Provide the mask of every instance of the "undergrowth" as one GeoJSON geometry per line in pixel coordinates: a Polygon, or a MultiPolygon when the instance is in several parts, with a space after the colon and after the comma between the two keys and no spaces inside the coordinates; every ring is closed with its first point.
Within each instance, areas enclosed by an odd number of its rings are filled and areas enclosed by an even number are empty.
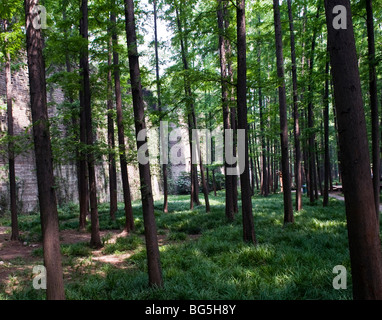
{"type": "MultiPolygon", "coordinates": [[[[61,246],[62,250],[67,299],[84,299],[88,300],[109,299],[242,299],[292,300],[299,299],[352,299],[351,277],[344,206],[343,202],[331,198],[329,207],[325,208],[319,205],[310,206],[304,198],[304,210],[295,214],[295,223],[283,227],[283,202],[281,193],[266,198],[253,196],[253,207],[257,246],[242,242],[242,214],[237,214],[233,222],[227,222],[224,212],[224,192],[219,192],[217,198],[210,194],[211,212],[207,214],[203,205],[189,211],[189,196],[170,196],[169,213],[162,213],[162,201],[155,202],[155,212],[158,231],[165,239],[160,248],[160,252],[164,283],[163,288],[149,288],[148,283],[147,267],[142,210],[139,201],[133,204],[136,231],[126,237],[118,238],[114,244],[106,241],[101,253],[106,254],[132,253],[121,264],[105,263],[92,260],[92,251],[86,242],[61,246]],[[337,265],[343,265],[348,269],[347,290],[333,290],[333,268],[337,265]]],[[[0,299],[44,299],[44,292],[32,289],[31,275],[24,282],[20,276],[18,288],[8,295],[2,294],[0,299]]],[[[100,206],[100,230],[124,229],[124,212],[121,203],[115,221],[111,221],[108,215],[108,205],[100,206]]],[[[59,210],[60,230],[78,228],[78,206],[71,205],[59,210]]],[[[28,238],[39,239],[39,215],[20,216],[20,230],[29,231],[28,238]]],[[[36,249],[34,255],[42,258],[42,249],[36,249]]],[[[1,218],[0,225],[6,225],[8,218],[1,218]]]]}

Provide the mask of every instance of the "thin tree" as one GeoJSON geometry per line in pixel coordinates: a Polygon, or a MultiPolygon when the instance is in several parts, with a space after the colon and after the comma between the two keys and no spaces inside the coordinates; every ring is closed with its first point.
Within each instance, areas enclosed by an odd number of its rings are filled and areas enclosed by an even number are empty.
{"type": "Polygon", "coordinates": [[[238,129],[244,130],[245,134],[244,139],[245,146],[244,153],[244,168],[241,168],[242,172],[240,176],[241,190],[242,213],[243,221],[243,237],[245,242],[256,244],[256,239],[254,225],[254,220],[252,210],[252,203],[250,183],[249,166],[248,137],[247,104],[247,80],[246,43],[246,28],[245,5],[245,0],[237,0],[236,4],[237,14],[237,60],[238,64],[237,69],[237,105],[238,129]]]}
{"type": "Polygon", "coordinates": [[[329,138],[329,60],[327,60],[325,70],[326,77],[325,81],[324,104],[324,144],[325,148],[324,163],[324,182],[323,203],[324,207],[328,206],[329,202],[329,188],[330,166],[330,161],[329,138]]]}
{"type": "Polygon", "coordinates": [[[314,121],[313,98],[313,76],[315,57],[316,39],[317,37],[319,21],[318,20],[321,8],[319,4],[318,6],[316,16],[317,25],[314,26],[311,47],[310,55],[308,59],[309,74],[308,87],[308,119],[307,123],[309,132],[308,139],[308,144],[309,178],[310,184],[309,193],[310,203],[313,204],[316,198],[318,200],[317,179],[315,162],[315,133],[313,132],[314,128],[314,121]]]}
{"type": "MultiPolygon", "coordinates": [[[[119,54],[117,50],[118,43],[118,39],[116,15],[112,12],[110,17],[112,26],[113,55],[113,67],[115,96],[116,102],[117,123],[118,137],[120,161],[121,175],[123,192],[125,217],[125,230],[129,232],[135,229],[133,214],[131,195],[127,165],[125,137],[123,120],[122,101],[122,97],[120,79],[119,54]]],[[[113,2],[113,12],[116,4],[113,2]]]]}
{"type": "MultiPolygon", "coordinates": [[[[226,11],[227,1],[223,0],[219,0],[217,14],[218,18],[219,40],[219,50],[220,58],[221,78],[222,100],[223,118],[223,126],[225,131],[231,129],[230,116],[229,102],[228,97],[229,96],[228,89],[228,83],[227,56],[226,49],[228,40],[226,39],[225,34],[226,30],[224,24],[225,19],[224,15],[226,11]]],[[[225,214],[228,221],[233,221],[234,217],[234,207],[233,192],[232,177],[227,175],[228,170],[231,166],[227,162],[225,157],[224,165],[225,183],[225,214]]],[[[224,134],[224,146],[225,154],[227,153],[226,149],[228,145],[225,140],[226,136],[224,134]]]]}
{"type": "Polygon", "coordinates": [[[281,139],[281,159],[282,175],[283,187],[284,209],[284,224],[294,222],[291,192],[290,174],[289,167],[288,144],[288,124],[287,117],[286,94],[284,74],[284,66],[282,36],[282,32],[280,15],[279,2],[278,0],[273,0],[274,13],[275,33],[276,45],[277,67],[277,74],[280,82],[279,87],[279,103],[281,139]]]}
{"type": "MultiPolygon", "coordinates": [[[[84,103],[82,90],[80,90],[80,120],[75,112],[72,109],[72,124],[74,132],[73,138],[74,142],[77,146],[75,151],[78,194],[80,212],[79,219],[79,231],[85,231],[86,225],[86,217],[89,211],[89,202],[88,181],[86,161],[86,153],[78,146],[78,142],[81,142],[84,146],[86,143],[86,126],[83,104],[84,103]],[[79,133],[76,129],[79,122],[79,133]]],[[[69,49],[66,45],[65,50],[65,56],[66,72],[71,74],[72,70],[69,53],[69,49]]],[[[72,92],[68,89],[65,93],[65,97],[73,108],[74,100],[72,92]]],[[[63,21],[67,21],[67,16],[66,11],[67,1],[63,0],[62,7],[63,5],[63,21]]],[[[68,41],[68,30],[65,28],[63,32],[65,41],[68,41]]]]}
{"type": "Polygon", "coordinates": [[[291,52],[292,68],[293,97],[293,108],[294,130],[294,138],[295,160],[295,172],[296,194],[296,201],[295,205],[296,211],[300,211],[302,208],[302,194],[301,190],[302,186],[302,172],[301,157],[300,136],[299,113],[298,93],[297,74],[297,67],[295,45],[294,24],[292,7],[291,0],[287,1],[288,6],[288,10],[290,33],[291,52]]]}
{"type": "Polygon", "coordinates": [[[377,88],[376,65],[375,46],[373,9],[372,0],[366,0],[367,24],[368,46],[369,72],[369,85],[370,99],[372,134],[372,166],[373,178],[374,200],[376,210],[377,218],[379,221],[380,188],[380,156],[379,133],[379,114],[378,103],[377,88]]]}
{"type": "Polygon", "coordinates": [[[25,0],[26,38],[27,55],[29,74],[30,102],[32,117],[37,179],[42,233],[44,262],[47,278],[47,299],[52,300],[64,300],[65,296],[61,258],[59,236],[59,227],[53,170],[52,153],[49,128],[49,123],[47,107],[46,80],[45,75],[45,63],[42,50],[43,48],[43,38],[41,30],[33,26],[34,22],[38,19],[36,7],[39,1],[33,0],[25,0]]]}
{"type": "MultiPolygon", "coordinates": [[[[151,182],[150,167],[149,161],[144,164],[139,162],[139,169],[142,205],[145,233],[148,265],[149,281],[150,286],[163,286],[162,272],[161,267],[156,225],[154,213],[154,206],[151,182]]],[[[139,56],[137,46],[137,39],[135,27],[134,4],[134,0],[125,0],[125,14],[126,32],[128,53],[130,72],[130,78],[132,91],[135,127],[137,139],[137,151],[147,143],[147,138],[142,141],[142,139],[138,139],[138,135],[144,130],[146,130],[143,95],[142,92],[141,77],[139,63],[139,56]]]]}
{"type": "Polygon", "coordinates": [[[109,213],[112,220],[116,220],[115,214],[117,210],[117,175],[116,171],[115,148],[114,120],[113,117],[113,95],[112,91],[113,87],[112,82],[112,38],[110,37],[109,45],[108,50],[108,67],[109,67],[107,75],[107,106],[108,114],[107,112],[108,132],[108,145],[110,150],[108,155],[109,177],[109,189],[110,209],[109,213]]]}
{"type": "Polygon", "coordinates": [[[84,105],[84,113],[86,125],[86,138],[87,146],[90,149],[87,154],[87,162],[89,178],[89,194],[90,202],[91,224],[91,236],[90,243],[91,247],[96,248],[102,247],[102,243],[100,237],[99,226],[97,192],[97,188],[95,168],[95,158],[94,151],[92,149],[94,144],[93,139],[93,131],[92,118],[91,101],[90,80],[90,76],[88,52],[88,0],[81,0],[81,10],[82,16],[80,22],[80,33],[86,44],[81,49],[80,64],[82,84],[81,91],[82,89],[82,97],[84,105]]]}
{"type": "MultiPolygon", "coordinates": [[[[13,104],[11,74],[11,58],[8,49],[6,53],[5,74],[6,86],[7,108],[8,135],[9,140],[8,145],[9,182],[10,198],[11,225],[11,240],[15,241],[19,239],[19,233],[17,211],[17,205],[16,200],[17,196],[16,189],[15,162],[14,144],[13,140],[14,136],[13,115],[13,104]]],[[[5,19],[4,24],[4,29],[8,32],[8,23],[5,19]]],[[[6,43],[8,44],[8,39],[6,39],[6,43]]]]}
{"type": "MultiPolygon", "coordinates": [[[[198,158],[194,151],[199,151],[192,146],[197,144],[198,137],[192,135],[193,129],[197,129],[195,110],[192,94],[191,85],[188,75],[186,74],[184,77],[184,84],[185,94],[187,98],[187,111],[186,109],[188,124],[189,138],[191,161],[191,195],[190,208],[193,209],[194,203],[200,206],[199,195],[199,188],[198,175],[197,164],[192,161],[198,158]],[[194,137],[196,141],[192,141],[194,137]]],[[[180,6],[179,8],[177,2],[175,2],[176,17],[177,21],[177,26],[180,37],[181,53],[184,71],[189,71],[188,54],[188,39],[184,35],[183,27],[181,17],[180,6]]],[[[203,191],[206,203],[206,211],[208,211],[209,204],[208,197],[205,186],[204,174],[201,161],[201,156],[200,159],[200,168],[202,180],[203,187],[203,191]]]]}
{"type": "Polygon", "coordinates": [[[381,247],[374,200],[372,179],[370,177],[370,164],[366,125],[355,41],[350,2],[349,0],[325,0],[326,18],[328,34],[328,45],[332,70],[338,128],[343,188],[345,200],[349,246],[352,273],[353,299],[382,299],[382,262],[381,247]],[[341,6],[339,12],[333,9],[337,6],[341,6]]]}
{"type": "MultiPolygon", "coordinates": [[[[157,98],[158,108],[160,115],[160,120],[162,120],[162,113],[161,90],[160,76],[159,67],[159,63],[158,40],[157,16],[157,0],[153,0],[154,14],[154,36],[155,56],[156,78],[157,94],[157,98]]],[[[168,180],[167,163],[162,163],[163,187],[164,200],[163,207],[163,212],[168,213],[168,180]]],[[[165,139],[164,134],[165,134],[162,130],[160,133],[160,137],[162,140],[165,139]]],[[[169,151],[162,148],[161,153],[168,152],[169,151]]],[[[161,144],[164,146],[164,143],[161,144]]],[[[165,158],[163,155],[163,159],[165,158]]]]}

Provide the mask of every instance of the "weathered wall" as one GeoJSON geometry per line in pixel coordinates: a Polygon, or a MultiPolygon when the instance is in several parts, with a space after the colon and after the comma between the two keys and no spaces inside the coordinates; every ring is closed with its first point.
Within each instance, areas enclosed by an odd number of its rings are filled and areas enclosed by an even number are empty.
{"type": "MultiPolygon", "coordinates": [[[[16,157],[15,164],[18,192],[18,206],[20,212],[31,212],[38,209],[38,197],[34,153],[33,148],[16,157]]],[[[23,65],[18,71],[12,73],[14,131],[17,136],[29,128],[29,135],[31,130],[31,115],[29,103],[29,82],[27,65],[23,65]]],[[[58,205],[69,201],[78,202],[77,174],[75,164],[68,164],[54,165],[54,170],[57,188],[56,190],[58,205]]],[[[176,182],[182,172],[190,172],[190,152],[188,142],[188,129],[182,125],[179,144],[185,160],[180,164],[169,164],[169,179],[171,180],[172,190],[176,192],[177,188],[176,182]]],[[[99,161],[96,168],[98,195],[99,202],[107,202],[109,197],[108,164],[105,156],[103,160],[99,161]]],[[[8,208],[9,198],[9,184],[6,157],[0,157],[0,213],[8,208]]],[[[7,130],[6,101],[6,90],[4,68],[0,65],[0,135],[7,130]]],[[[61,89],[49,85],[47,94],[49,116],[53,117],[57,111],[56,106],[64,102],[64,95],[61,89]]],[[[154,198],[159,199],[163,193],[161,178],[161,166],[155,157],[151,159],[152,183],[154,198]]],[[[140,196],[139,185],[139,175],[137,165],[130,165],[128,169],[132,198],[137,200],[140,196]]],[[[158,155],[159,137],[149,131],[150,155],[158,155]]],[[[118,201],[123,202],[122,185],[118,161],[117,160],[118,194],[118,201]]],[[[169,142],[170,150],[178,142],[169,142]]],[[[62,135],[66,128],[61,127],[62,135]]],[[[102,132],[101,136],[106,136],[106,132],[102,132]]]]}
{"type": "MultiPolygon", "coordinates": [[[[15,159],[15,167],[18,191],[18,206],[20,212],[31,212],[38,209],[38,198],[34,152],[32,147],[32,150],[27,150],[15,159]]],[[[12,73],[13,106],[14,128],[15,135],[19,135],[31,126],[31,115],[29,103],[28,68],[25,66],[16,72],[12,73]]],[[[73,164],[55,165],[54,170],[57,188],[56,191],[58,203],[62,204],[69,201],[78,202],[77,179],[76,169],[73,164]]],[[[6,210],[9,202],[9,186],[7,164],[7,157],[0,157],[0,210],[6,210]]],[[[99,202],[108,201],[108,165],[106,160],[96,167],[97,176],[98,194],[99,202]]],[[[0,133],[7,131],[6,98],[6,90],[4,69],[1,65],[0,70],[0,133]]],[[[54,116],[56,111],[55,105],[62,103],[64,100],[63,92],[58,88],[53,88],[49,87],[47,94],[49,108],[48,111],[50,117],[54,116]]],[[[131,188],[132,198],[136,200],[139,196],[139,176],[136,166],[129,166],[129,176],[131,188]]],[[[121,186],[120,172],[118,169],[118,198],[122,203],[123,197],[121,186]]],[[[154,190],[160,192],[160,187],[155,184],[154,190]]],[[[153,180],[159,182],[158,178],[154,176],[153,180]]],[[[160,194],[154,194],[158,197],[160,194]]]]}

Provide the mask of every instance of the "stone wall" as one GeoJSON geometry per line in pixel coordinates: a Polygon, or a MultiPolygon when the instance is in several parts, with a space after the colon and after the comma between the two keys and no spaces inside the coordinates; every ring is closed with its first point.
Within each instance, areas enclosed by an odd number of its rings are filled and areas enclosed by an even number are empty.
{"type": "MultiPolygon", "coordinates": [[[[18,193],[18,211],[27,213],[38,210],[38,196],[33,146],[15,158],[15,165],[18,193]]],[[[25,63],[18,70],[12,72],[13,114],[15,136],[27,132],[31,141],[31,113],[29,103],[29,86],[28,69],[25,63]]],[[[67,163],[58,165],[54,163],[54,171],[57,187],[56,191],[57,199],[59,205],[69,202],[78,202],[77,174],[75,164],[67,163]]],[[[188,131],[184,123],[181,128],[181,137],[179,143],[185,160],[180,164],[170,164],[168,176],[171,181],[172,191],[177,192],[176,182],[182,172],[190,172],[190,152],[188,142],[188,131]]],[[[161,167],[157,158],[159,145],[159,137],[149,132],[150,155],[155,155],[150,159],[152,178],[152,184],[154,199],[162,198],[163,190],[161,179],[161,167]]],[[[108,164],[106,157],[98,161],[96,166],[98,197],[99,202],[107,202],[109,197],[108,164]]],[[[6,157],[0,157],[0,214],[9,207],[9,184],[6,157]]],[[[0,65],[0,135],[7,130],[6,99],[6,89],[4,68],[0,65]]],[[[56,115],[58,105],[64,102],[64,95],[61,89],[50,84],[47,89],[48,109],[49,118],[56,115]]],[[[140,198],[139,181],[139,176],[137,164],[128,166],[130,187],[133,200],[140,198]]],[[[123,203],[122,185],[118,158],[117,160],[117,171],[118,201],[123,203]]],[[[173,147],[177,142],[169,142],[169,148],[173,147]]],[[[105,137],[107,132],[100,132],[100,137],[105,137]]],[[[65,135],[65,128],[61,127],[60,132],[65,135]]]]}
{"type": "MultiPolygon", "coordinates": [[[[38,196],[34,154],[33,147],[16,157],[15,162],[18,196],[18,207],[20,212],[28,213],[38,209],[38,196]]],[[[31,115],[29,97],[29,87],[28,68],[24,64],[18,71],[12,72],[13,113],[14,121],[14,129],[15,135],[19,135],[27,131],[31,140],[31,115]]],[[[62,204],[69,201],[78,202],[77,176],[75,164],[54,164],[54,171],[57,187],[56,192],[58,204],[62,204]]],[[[9,185],[7,165],[8,161],[6,157],[0,157],[0,214],[9,207],[9,185]]],[[[97,178],[98,197],[100,202],[108,201],[108,166],[107,161],[100,161],[96,168],[97,178]]],[[[5,74],[3,66],[0,66],[0,134],[7,131],[6,96],[6,91],[5,74]]],[[[48,105],[48,113],[50,117],[54,116],[56,112],[56,106],[64,101],[64,95],[61,89],[49,86],[47,91],[48,105]]],[[[128,169],[131,188],[132,198],[136,200],[139,196],[139,178],[138,171],[136,166],[129,166],[128,169]]],[[[118,181],[118,200],[123,202],[122,184],[120,176],[120,170],[117,171],[118,181]]],[[[161,188],[158,185],[152,188],[160,192],[161,188]]],[[[159,184],[159,177],[153,177],[153,180],[159,184]]],[[[156,198],[161,195],[155,194],[156,198]]]]}

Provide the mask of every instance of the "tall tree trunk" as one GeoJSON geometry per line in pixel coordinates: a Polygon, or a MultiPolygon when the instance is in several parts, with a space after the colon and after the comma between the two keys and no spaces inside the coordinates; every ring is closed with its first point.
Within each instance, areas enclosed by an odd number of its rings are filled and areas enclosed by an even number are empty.
{"type": "MultiPolygon", "coordinates": [[[[89,211],[88,176],[87,178],[86,158],[86,154],[81,152],[79,147],[77,146],[75,151],[76,159],[76,170],[77,178],[78,196],[80,213],[79,218],[79,231],[85,231],[86,225],[86,217],[89,211]]],[[[73,140],[74,144],[82,143],[84,146],[86,143],[86,126],[84,114],[82,111],[84,107],[83,104],[83,93],[80,89],[80,118],[72,108],[72,124],[74,132],[73,140]],[[79,133],[76,129],[79,123],[80,127],[79,133]]],[[[72,73],[72,68],[69,56],[69,49],[65,48],[65,55],[66,73],[72,73]]],[[[72,93],[69,91],[65,93],[66,97],[73,108],[74,100],[72,93]]],[[[63,20],[67,21],[66,8],[63,9],[63,20]]],[[[67,33],[67,29],[64,29],[64,37],[66,41],[68,38],[67,33]]],[[[63,1],[63,5],[65,8],[65,1],[63,1]]]]}
{"type": "MultiPolygon", "coordinates": [[[[225,32],[226,32],[224,23],[225,19],[224,15],[226,11],[227,2],[223,0],[219,0],[219,7],[217,13],[218,17],[219,39],[220,66],[221,72],[222,103],[223,111],[223,125],[225,131],[231,129],[231,126],[229,112],[230,112],[228,96],[228,85],[227,54],[226,49],[228,40],[225,37],[225,32]]],[[[227,171],[232,166],[228,164],[224,156],[225,161],[224,163],[225,185],[225,214],[228,221],[233,221],[234,217],[233,188],[233,182],[232,177],[227,175],[227,171]]],[[[224,154],[228,153],[227,152],[228,145],[225,140],[226,135],[224,133],[224,154]]]]}
{"type": "Polygon", "coordinates": [[[368,45],[369,67],[369,83],[371,115],[372,133],[372,160],[374,200],[376,211],[378,221],[379,221],[380,187],[380,151],[381,153],[379,142],[379,111],[378,106],[377,85],[375,53],[373,11],[372,0],[366,0],[367,22],[368,45]]]}
{"type": "Polygon", "coordinates": [[[117,175],[116,171],[115,148],[115,143],[114,126],[113,113],[112,74],[112,39],[110,39],[108,57],[108,66],[109,68],[107,78],[107,105],[108,113],[107,117],[108,123],[108,145],[110,150],[108,155],[109,177],[109,187],[110,207],[110,211],[109,213],[112,220],[116,220],[115,214],[117,210],[117,175]]]}
{"type": "Polygon", "coordinates": [[[273,0],[274,12],[275,29],[276,41],[277,69],[278,78],[280,82],[279,89],[279,103],[280,119],[281,141],[281,158],[282,172],[283,186],[284,208],[284,224],[294,222],[291,192],[291,188],[289,168],[288,149],[288,126],[287,115],[286,94],[284,74],[282,35],[279,2],[278,0],[273,0]]]}
{"type": "MultiPolygon", "coordinates": [[[[150,164],[147,160],[146,164],[139,163],[139,172],[140,178],[141,194],[145,233],[149,279],[149,285],[162,287],[163,283],[161,266],[157,235],[157,231],[154,213],[154,206],[151,181],[150,164]]],[[[137,40],[135,27],[134,4],[134,0],[125,0],[125,16],[127,43],[131,82],[134,114],[136,135],[137,137],[137,151],[147,143],[147,138],[142,141],[138,140],[138,135],[142,130],[146,130],[143,95],[142,91],[141,78],[139,63],[139,56],[137,46],[137,40]]]]}
{"type": "Polygon", "coordinates": [[[288,11],[290,31],[291,50],[292,68],[293,95],[293,108],[294,128],[295,170],[296,197],[296,201],[295,205],[296,211],[300,211],[302,208],[302,194],[301,190],[302,186],[302,171],[301,158],[300,135],[299,115],[298,96],[297,73],[297,67],[295,47],[294,25],[293,18],[293,14],[292,9],[291,0],[288,0],[288,11]]]}
{"type": "Polygon", "coordinates": [[[89,213],[89,188],[88,179],[87,156],[84,148],[86,145],[86,122],[84,100],[84,94],[83,90],[80,90],[80,142],[83,147],[83,150],[79,152],[79,179],[78,183],[79,189],[79,205],[80,209],[79,224],[79,231],[85,231],[86,227],[86,218],[89,213]]]}
{"type": "MultiPolygon", "coordinates": [[[[159,64],[158,41],[157,18],[157,0],[153,0],[154,12],[154,36],[155,52],[156,74],[157,96],[157,101],[160,114],[160,118],[162,121],[162,116],[161,89],[160,77],[159,68],[159,64]]],[[[163,163],[162,166],[163,184],[164,202],[163,206],[163,210],[166,214],[168,211],[168,181],[167,164],[163,163]]],[[[164,132],[160,132],[160,139],[165,139],[164,132]]],[[[162,153],[169,151],[167,150],[161,150],[162,153]]],[[[164,144],[162,142],[162,147],[164,144]]]]}
{"type": "Polygon", "coordinates": [[[329,202],[329,188],[330,168],[330,164],[329,141],[329,59],[326,63],[325,71],[326,77],[325,83],[324,104],[324,143],[325,149],[324,172],[324,184],[323,205],[324,207],[328,206],[329,202]]]}
{"type": "MultiPolygon", "coordinates": [[[[191,85],[189,79],[186,74],[184,78],[185,86],[185,94],[187,98],[187,113],[189,133],[189,138],[191,161],[191,201],[190,208],[193,209],[194,203],[200,206],[199,195],[199,188],[198,175],[197,164],[193,164],[192,161],[195,157],[193,153],[194,151],[192,145],[192,130],[196,128],[195,118],[194,105],[192,101],[192,96],[191,85]]],[[[176,3],[176,12],[177,26],[180,37],[181,53],[184,71],[188,71],[189,69],[187,55],[188,53],[187,40],[184,35],[180,13],[180,8],[176,3]]]]}
{"type": "MultiPolygon", "coordinates": [[[[313,204],[318,197],[317,184],[317,180],[315,164],[315,135],[312,131],[314,130],[314,123],[313,100],[313,90],[312,83],[314,64],[316,42],[316,38],[318,29],[315,24],[313,32],[310,55],[308,61],[309,70],[308,91],[308,130],[310,130],[309,135],[308,141],[309,167],[309,173],[310,187],[309,191],[310,203],[313,204]]],[[[317,9],[316,18],[316,23],[319,24],[320,4],[317,9]]]]}
{"type": "MultiPolygon", "coordinates": [[[[86,141],[88,146],[92,148],[94,144],[93,139],[92,114],[91,105],[90,76],[88,53],[88,0],[82,0],[81,5],[81,10],[82,16],[80,22],[80,33],[82,37],[86,42],[86,46],[82,50],[80,60],[80,65],[82,80],[82,87],[84,103],[84,111],[86,122],[86,141]]],[[[96,248],[102,247],[102,243],[100,237],[99,226],[97,192],[96,176],[95,169],[95,159],[94,150],[87,153],[87,160],[89,179],[89,193],[90,201],[91,223],[91,238],[90,243],[91,247],[96,248]]]]}
{"type": "Polygon", "coordinates": [[[119,55],[117,51],[118,41],[118,37],[116,27],[116,17],[114,11],[111,15],[111,20],[113,31],[112,30],[113,48],[114,81],[116,103],[117,123],[118,139],[120,159],[121,175],[123,190],[124,203],[125,219],[125,230],[129,232],[135,229],[130,188],[127,164],[125,139],[123,119],[121,86],[120,83],[120,78],[119,55]]]}
{"type": "Polygon", "coordinates": [[[240,176],[241,190],[242,213],[243,221],[243,237],[245,242],[256,244],[256,239],[254,225],[254,221],[252,209],[252,200],[250,192],[249,159],[248,161],[248,133],[247,110],[247,85],[246,40],[246,29],[245,6],[245,0],[237,0],[236,4],[237,12],[237,60],[238,64],[237,75],[237,105],[238,125],[238,129],[244,130],[245,134],[244,139],[245,146],[244,153],[244,167],[240,176]]]}
{"type": "MultiPolygon", "coordinates": [[[[9,141],[8,146],[9,181],[10,193],[10,201],[11,223],[11,240],[15,241],[19,239],[19,233],[17,211],[17,205],[16,200],[17,196],[16,189],[15,163],[14,144],[12,140],[14,136],[13,115],[13,105],[11,74],[11,62],[10,53],[8,52],[6,53],[5,74],[6,86],[7,108],[8,132],[9,141]]],[[[7,31],[7,21],[4,21],[5,28],[7,31]]],[[[6,42],[8,45],[8,38],[6,42]]]]}
{"type": "Polygon", "coordinates": [[[260,123],[260,134],[262,153],[261,152],[262,158],[262,176],[261,174],[262,183],[261,194],[266,197],[268,196],[269,192],[269,176],[267,163],[266,140],[265,136],[264,123],[264,117],[263,108],[264,110],[263,101],[261,83],[261,55],[260,46],[258,46],[258,51],[257,56],[258,54],[259,72],[259,97],[260,123]]]}
{"type": "Polygon", "coordinates": [[[43,38],[40,30],[33,28],[33,22],[36,18],[35,7],[39,1],[31,0],[25,0],[26,36],[27,55],[29,74],[30,98],[33,127],[38,190],[43,243],[44,264],[46,268],[47,280],[47,299],[52,300],[64,300],[65,296],[61,258],[59,236],[59,227],[56,197],[55,193],[52,155],[47,107],[46,83],[45,74],[45,64],[42,51],[43,45],[43,38]]]}
{"type": "Polygon", "coordinates": [[[331,60],[337,115],[340,148],[342,176],[346,210],[350,256],[351,262],[353,289],[353,299],[382,299],[382,262],[381,247],[374,200],[372,180],[370,176],[369,148],[368,147],[366,126],[361,87],[353,27],[350,0],[325,0],[326,17],[328,32],[328,44],[331,60]],[[338,5],[343,6],[346,10],[346,28],[337,30],[333,27],[333,22],[337,14],[333,13],[333,8],[338,5]]]}

